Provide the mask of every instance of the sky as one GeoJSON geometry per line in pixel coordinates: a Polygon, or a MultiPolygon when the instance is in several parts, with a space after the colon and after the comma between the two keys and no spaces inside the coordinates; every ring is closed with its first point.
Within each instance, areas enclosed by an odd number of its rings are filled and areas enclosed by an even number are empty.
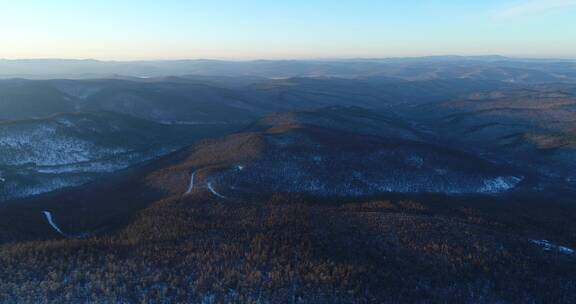
{"type": "Polygon", "coordinates": [[[368,0],[107,0],[0,0],[0,58],[60,58],[117,60],[170,59],[289,59],[405,57],[436,55],[502,55],[516,57],[576,58],[576,0],[368,0]]]}

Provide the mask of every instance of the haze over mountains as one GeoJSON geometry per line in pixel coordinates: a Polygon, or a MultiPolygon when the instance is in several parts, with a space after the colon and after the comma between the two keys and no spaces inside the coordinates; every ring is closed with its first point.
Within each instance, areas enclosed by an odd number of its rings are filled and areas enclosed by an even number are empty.
{"type": "MultiPolygon", "coordinates": [[[[171,151],[199,137],[190,133],[213,134],[247,124],[271,113],[340,106],[358,108],[353,117],[346,117],[348,111],[298,112],[306,124],[329,123],[328,127],[343,127],[338,121],[348,121],[348,130],[356,131],[360,124],[371,124],[370,135],[437,144],[511,166],[522,166],[529,159],[530,173],[537,176],[540,184],[552,178],[569,187],[576,179],[573,157],[574,104],[576,88],[573,61],[517,60],[493,56],[482,57],[439,57],[383,60],[222,62],[212,61],[156,62],[156,75],[179,73],[184,76],[142,78],[139,70],[116,70],[132,76],[109,79],[58,79],[40,80],[8,79],[0,81],[0,131],[6,134],[0,141],[4,154],[0,167],[5,183],[4,199],[31,193],[40,193],[93,180],[101,172],[117,170],[171,151]],[[103,142],[113,138],[114,144],[103,142]],[[208,75],[189,75],[202,72],[208,75]],[[180,72],[170,69],[180,67],[180,72]]],[[[48,77],[49,65],[53,64],[66,74],[76,68],[95,76],[123,66],[146,67],[142,62],[31,61],[6,61],[2,63],[48,77]]]]}
{"type": "Polygon", "coordinates": [[[576,301],[574,269],[576,253],[576,61],[514,59],[497,56],[462,57],[443,56],[426,58],[238,62],[206,60],[111,62],[88,60],[0,60],[0,84],[0,269],[0,302],[33,302],[44,294],[46,301],[138,302],[148,300],[203,303],[252,302],[334,303],[437,302],[483,303],[568,303],[576,301]]]}
{"type": "Polygon", "coordinates": [[[465,78],[529,82],[545,82],[570,81],[575,79],[574,69],[576,60],[546,59],[522,59],[499,56],[435,56],[429,57],[373,59],[309,60],[266,60],[244,61],[198,60],[144,61],[108,61],[86,60],[44,59],[9,60],[0,60],[0,78],[107,78],[116,76],[139,77],[160,77],[190,75],[217,76],[248,76],[274,78],[283,77],[342,77],[346,78],[365,77],[389,77],[394,79],[417,80],[444,78],[465,78]]]}

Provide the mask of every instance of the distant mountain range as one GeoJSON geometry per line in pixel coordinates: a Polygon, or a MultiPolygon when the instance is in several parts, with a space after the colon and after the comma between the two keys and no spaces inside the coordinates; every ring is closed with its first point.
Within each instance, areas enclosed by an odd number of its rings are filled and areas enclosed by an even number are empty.
{"type": "Polygon", "coordinates": [[[513,87],[518,85],[497,81],[461,79],[442,79],[415,81],[395,81],[379,78],[370,78],[349,80],[338,78],[299,78],[277,79],[234,77],[204,77],[189,76],[151,79],[70,80],[0,80],[0,120],[39,118],[61,113],[92,111],[111,111],[163,123],[179,124],[244,122],[253,120],[265,114],[277,111],[287,111],[336,105],[352,105],[373,108],[381,108],[403,103],[421,103],[445,101],[467,93],[513,87]]]}
{"type": "Polygon", "coordinates": [[[93,78],[136,77],[143,78],[193,75],[216,76],[246,76],[276,78],[281,77],[338,77],[347,78],[370,77],[384,77],[392,79],[415,80],[426,80],[442,78],[484,79],[526,83],[545,82],[567,82],[576,80],[576,60],[544,59],[520,59],[497,56],[475,56],[471,57],[455,56],[438,56],[434,57],[374,59],[320,60],[267,60],[245,61],[195,60],[143,61],[125,61],[71,60],[47,59],[13,60],[0,60],[0,78],[93,78]]]}
{"type": "MultiPolygon", "coordinates": [[[[117,170],[166,153],[189,144],[192,140],[225,133],[251,124],[263,116],[279,112],[262,121],[283,117],[297,117],[300,123],[332,128],[347,132],[362,130],[366,134],[398,140],[426,142],[518,167],[529,165],[533,174],[559,180],[557,184],[575,185],[576,179],[574,163],[576,84],[539,82],[534,84],[485,79],[457,78],[438,78],[427,80],[401,80],[384,77],[365,77],[350,79],[330,77],[300,77],[276,79],[254,77],[191,76],[178,77],[66,80],[36,80],[14,79],[0,80],[0,142],[0,175],[5,181],[1,185],[5,189],[0,197],[4,199],[49,191],[66,186],[82,184],[95,178],[102,172],[117,170]],[[46,170],[65,173],[54,175],[46,170]],[[316,112],[304,110],[323,109],[316,112]]],[[[454,60],[435,58],[433,62],[454,60]]]]}

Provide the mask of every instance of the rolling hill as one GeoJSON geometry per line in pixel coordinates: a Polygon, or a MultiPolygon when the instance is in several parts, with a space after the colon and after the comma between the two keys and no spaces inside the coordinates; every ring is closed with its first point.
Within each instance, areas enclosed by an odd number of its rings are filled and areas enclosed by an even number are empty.
{"type": "Polygon", "coordinates": [[[185,76],[147,79],[65,80],[24,80],[20,79],[0,80],[0,121],[41,118],[61,113],[106,111],[129,115],[140,118],[168,124],[231,123],[250,122],[261,116],[275,112],[317,108],[336,105],[347,106],[359,106],[367,108],[384,108],[399,104],[425,103],[446,101],[464,94],[509,88],[515,85],[497,81],[458,79],[438,79],[409,82],[401,80],[391,81],[385,78],[346,79],[332,78],[302,78],[274,79],[243,77],[209,77],[185,76]]]}
{"type": "Polygon", "coordinates": [[[576,216],[575,86],[574,62],[483,57],[446,57],[360,60],[219,62],[215,61],[135,62],[128,63],[87,61],[0,62],[0,77],[26,76],[38,80],[0,79],[0,295],[0,302],[61,302],[128,303],[138,302],[231,303],[363,303],[575,303],[576,216]]]}
{"type": "Polygon", "coordinates": [[[576,96],[572,85],[550,86],[538,86],[527,89],[500,90],[479,92],[451,100],[433,104],[425,104],[396,110],[417,122],[424,128],[436,135],[436,139],[439,143],[476,154],[482,155],[525,167],[554,179],[557,185],[568,181],[573,186],[576,154],[575,143],[576,118],[575,114],[576,96]]]}
{"type": "Polygon", "coordinates": [[[115,173],[89,184],[0,205],[0,279],[0,299],[30,301],[42,297],[48,301],[80,301],[88,299],[116,302],[154,301],[199,302],[205,301],[276,302],[292,297],[304,302],[413,302],[447,300],[458,302],[546,301],[567,302],[574,300],[575,218],[574,205],[557,199],[558,192],[546,194],[521,183],[518,169],[430,143],[394,118],[358,108],[333,107],[319,110],[279,113],[259,120],[236,134],[202,141],[165,156],[115,173]],[[404,137],[393,138],[377,135],[377,131],[387,125],[404,131],[404,137]],[[352,130],[355,121],[360,128],[352,130]],[[492,185],[493,178],[502,180],[492,185]]]}
{"type": "Polygon", "coordinates": [[[0,122],[0,201],[48,192],[65,187],[80,185],[111,172],[126,168],[133,165],[174,151],[193,141],[204,137],[222,134],[235,127],[228,125],[194,125],[188,126],[164,125],[124,115],[108,112],[94,112],[92,113],[58,114],[49,118],[0,122]]]}
{"type": "MultiPolygon", "coordinates": [[[[279,120],[275,118],[264,118],[264,126],[257,124],[251,127],[252,132],[236,134],[213,145],[199,148],[198,155],[190,158],[196,160],[201,159],[204,154],[218,159],[217,164],[211,164],[209,168],[196,167],[198,173],[211,172],[204,183],[222,196],[265,193],[297,193],[333,197],[337,196],[352,197],[368,196],[386,192],[405,193],[496,193],[506,191],[518,185],[525,177],[521,172],[485,161],[476,157],[436,146],[428,143],[396,138],[387,138],[342,130],[308,125],[288,120],[279,120]],[[238,156],[230,156],[244,149],[257,150],[251,153],[258,155],[253,159],[238,160],[238,156]],[[244,145],[256,145],[247,149],[244,145]],[[272,119],[277,122],[270,126],[272,119]]],[[[315,112],[307,112],[307,118],[317,118],[315,112]]],[[[349,115],[351,121],[361,117],[349,115]]]]}
{"type": "Polygon", "coordinates": [[[300,77],[336,77],[345,78],[378,77],[411,81],[454,78],[480,80],[495,80],[518,83],[537,83],[574,82],[576,76],[574,72],[575,60],[510,58],[499,56],[433,56],[416,58],[391,58],[324,60],[263,60],[241,61],[201,60],[133,61],[127,62],[89,60],[0,60],[0,78],[13,78],[18,77],[36,79],[70,78],[76,79],[124,77],[164,77],[190,75],[281,78],[300,77]]]}

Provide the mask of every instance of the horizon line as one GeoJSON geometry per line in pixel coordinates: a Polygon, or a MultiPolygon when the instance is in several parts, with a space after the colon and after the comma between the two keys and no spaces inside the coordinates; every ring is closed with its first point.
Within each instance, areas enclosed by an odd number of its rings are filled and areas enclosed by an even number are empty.
{"type": "Polygon", "coordinates": [[[348,61],[363,60],[372,61],[381,60],[404,59],[439,58],[492,58],[523,60],[560,60],[571,61],[576,60],[576,57],[548,56],[537,57],[527,56],[512,56],[493,54],[468,55],[448,54],[443,55],[402,56],[366,57],[322,57],[298,58],[294,57],[276,58],[231,58],[206,57],[188,58],[169,58],[147,59],[109,59],[90,57],[86,58],[60,57],[41,57],[19,58],[4,58],[0,57],[0,61],[47,61],[51,60],[56,61],[84,61],[107,62],[152,62],[157,61],[161,62],[180,61],[198,61],[245,62],[268,61],[348,61]]]}

